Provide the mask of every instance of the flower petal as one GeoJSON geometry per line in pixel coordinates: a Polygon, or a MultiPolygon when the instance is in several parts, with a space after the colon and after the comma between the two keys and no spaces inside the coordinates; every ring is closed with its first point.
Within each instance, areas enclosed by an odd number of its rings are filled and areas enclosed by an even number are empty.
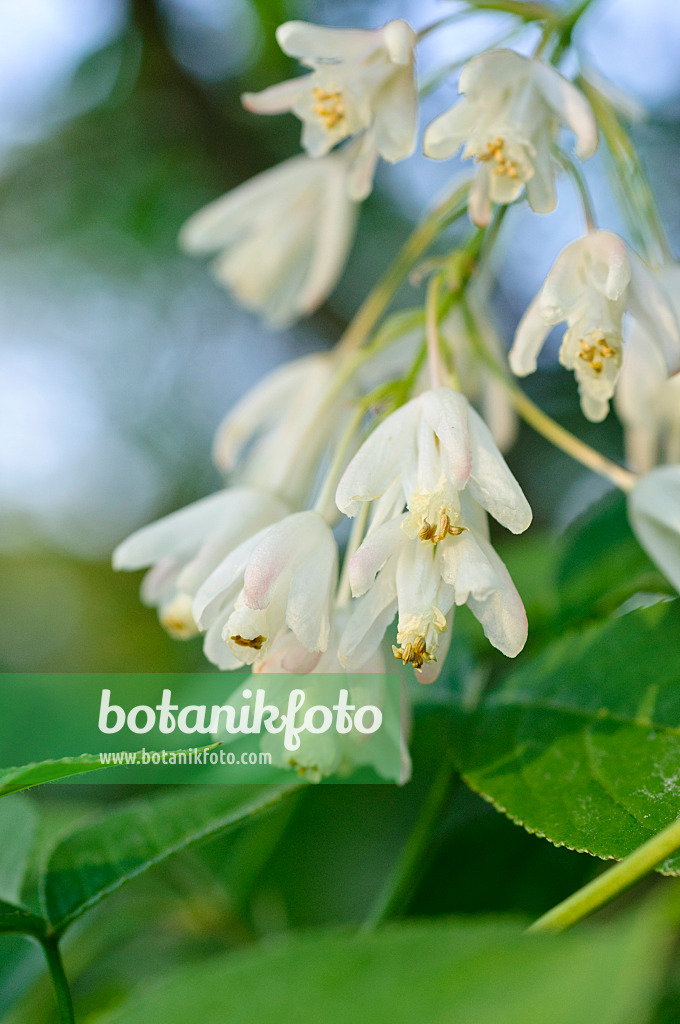
{"type": "Polygon", "coordinates": [[[197,551],[209,533],[224,524],[245,499],[241,490],[225,489],[197,501],[138,530],[117,546],[112,557],[114,569],[133,570],[149,566],[163,559],[190,555],[197,551]]]}
{"type": "Polygon", "coordinates": [[[656,467],[644,476],[639,478],[628,497],[628,514],[632,528],[642,546],[660,570],[680,593],[680,465],[656,467]]]}
{"type": "Polygon", "coordinates": [[[539,60],[533,60],[534,79],[546,101],[556,114],[574,133],[576,140],[575,152],[580,160],[585,160],[595,153],[598,143],[598,134],[596,121],[590,104],[580,90],[549,65],[539,60]]]}
{"type": "Polygon", "coordinates": [[[467,487],[469,494],[500,523],[514,533],[520,533],[527,529],[532,520],[532,511],[523,492],[496,445],[487,426],[475,410],[470,407],[468,411],[468,421],[472,454],[472,466],[467,487]]]}
{"type": "Polygon", "coordinates": [[[471,470],[472,460],[468,413],[470,408],[466,398],[460,393],[445,387],[423,393],[420,398],[423,420],[439,440],[440,449],[445,457],[449,478],[457,490],[462,490],[466,485],[471,470]]]}
{"type": "Polygon", "coordinates": [[[351,670],[361,668],[375,653],[379,648],[387,628],[393,620],[397,612],[396,571],[396,559],[392,559],[383,569],[378,576],[374,585],[360,598],[353,605],[353,610],[340,642],[338,656],[341,664],[351,670]]]}
{"type": "Polygon", "coordinates": [[[474,132],[478,122],[478,112],[468,100],[462,99],[457,103],[432,121],[425,130],[423,142],[423,149],[426,156],[435,159],[445,159],[453,156],[474,132]]]}
{"type": "Polygon", "coordinates": [[[377,575],[398,546],[407,540],[401,527],[406,516],[400,515],[369,532],[349,563],[349,577],[353,596],[357,598],[363,595],[373,584],[377,575]]]}
{"type": "Polygon", "coordinates": [[[680,370],[680,330],[674,310],[663,288],[645,265],[635,254],[631,252],[630,257],[631,278],[627,301],[630,312],[646,331],[650,340],[664,361],[669,373],[673,374],[680,370]]]}
{"type": "Polygon", "coordinates": [[[380,497],[399,474],[406,460],[415,461],[416,456],[415,441],[417,426],[421,413],[421,407],[418,400],[412,400],[387,417],[369,436],[352,459],[339,482],[336,494],[336,503],[340,511],[353,518],[360,509],[362,503],[380,497]]]}
{"type": "Polygon", "coordinates": [[[386,160],[393,163],[404,159],[411,155],[415,147],[418,112],[418,97],[413,72],[409,66],[391,75],[375,98],[373,131],[377,152],[386,160]]]}
{"type": "Polygon", "coordinates": [[[537,357],[543,346],[550,330],[550,324],[546,322],[542,307],[542,294],[539,292],[529,305],[518,326],[508,358],[511,369],[518,376],[525,376],[534,372],[537,367],[537,357]]]}
{"type": "Polygon", "coordinates": [[[256,93],[242,93],[241,100],[244,108],[252,113],[263,114],[276,114],[289,111],[300,100],[304,93],[309,91],[310,85],[306,75],[284,81],[256,93]]]}
{"type": "Polygon", "coordinates": [[[319,60],[360,61],[366,58],[381,43],[380,30],[348,29],[339,29],[298,21],[291,21],[280,25],[276,31],[277,42],[285,54],[298,59],[315,62],[319,60]]]}

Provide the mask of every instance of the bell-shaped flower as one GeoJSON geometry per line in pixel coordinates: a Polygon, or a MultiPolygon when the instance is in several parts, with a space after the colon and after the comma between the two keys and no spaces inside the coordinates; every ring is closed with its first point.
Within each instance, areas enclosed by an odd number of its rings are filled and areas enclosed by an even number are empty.
{"type": "Polygon", "coordinates": [[[337,580],[337,547],[330,528],[322,517],[314,511],[304,511],[289,516],[255,535],[230,553],[203,583],[197,591],[193,606],[194,619],[206,633],[204,650],[207,657],[221,668],[228,669],[264,661],[275,638],[287,626],[307,652],[326,651],[330,632],[331,609],[337,580]]]}
{"type": "Polygon", "coordinates": [[[336,387],[338,364],[330,352],[311,354],[278,367],[241,398],[218,426],[213,447],[213,458],[218,469],[243,484],[265,488],[295,509],[307,505],[314,487],[316,470],[325,450],[343,426],[352,409],[350,398],[353,394],[350,384],[336,387]]]}
{"type": "Polygon", "coordinates": [[[271,323],[278,326],[287,325],[317,309],[335,287],[344,268],[355,233],[358,206],[348,195],[349,154],[340,151],[317,161],[300,154],[254,177],[194,214],[182,228],[179,241],[182,248],[192,255],[218,254],[213,264],[214,275],[246,308],[261,314],[271,323]]]}
{"type": "Polygon", "coordinates": [[[272,86],[259,93],[243,95],[245,108],[255,113],[270,114],[293,111],[303,123],[302,144],[312,158],[321,157],[343,140],[364,133],[361,150],[355,155],[359,165],[349,186],[355,198],[364,198],[371,186],[373,154],[393,163],[409,156],[414,148],[417,123],[418,98],[414,73],[416,35],[405,21],[395,20],[376,30],[336,29],[296,21],[283,24],[277,29],[277,40],[285,53],[300,60],[312,73],[272,86]]]}
{"type": "Polygon", "coordinates": [[[158,607],[160,620],[169,633],[179,639],[187,639],[197,634],[199,630],[192,613],[193,597],[203,582],[230,552],[241,545],[247,538],[286,515],[289,509],[278,499],[253,488],[238,487],[225,489],[170,514],[153,523],[138,530],[120,544],[113,553],[114,569],[133,570],[152,566],[142,582],[142,598],[146,604],[158,607]]]}
{"type": "MultiPolygon", "coordinates": [[[[616,411],[624,426],[627,461],[636,472],[647,473],[659,462],[680,463],[680,375],[669,377],[667,366],[648,331],[636,322],[633,326],[625,349],[621,372],[615,396],[616,411]]],[[[657,275],[677,316],[680,316],[680,268],[676,263],[662,268],[657,275]]],[[[677,356],[680,362],[680,347],[677,356]]]]}
{"type": "Polygon", "coordinates": [[[630,522],[637,539],[658,568],[680,593],[680,464],[657,467],[638,479],[628,496],[628,513],[630,522]]]}
{"type": "Polygon", "coordinates": [[[567,125],[576,138],[576,155],[583,160],[591,156],[597,148],[597,126],[589,103],[579,90],[552,67],[538,59],[525,57],[511,50],[501,49],[482,54],[466,64],[460,75],[459,88],[464,98],[429,124],[424,137],[424,149],[427,156],[439,159],[452,157],[462,145],[464,158],[474,157],[479,166],[469,201],[471,218],[481,227],[489,223],[492,202],[506,204],[518,199],[524,187],[532,209],[540,213],[550,212],[556,205],[552,151],[561,124],[567,125]]]}
{"type": "Polygon", "coordinates": [[[669,371],[677,369],[678,349],[680,334],[674,313],[664,293],[649,270],[618,236],[608,231],[596,230],[567,246],[559,256],[540,291],[528,308],[518,327],[509,357],[512,370],[519,376],[525,376],[536,369],[538,355],[552,327],[563,320],[567,324],[560,351],[560,363],[575,373],[583,414],[594,423],[603,420],[609,411],[609,402],[615,391],[622,363],[624,348],[623,314],[629,313],[642,325],[669,371]]]}
{"type": "Polygon", "coordinates": [[[501,561],[489,545],[484,508],[515,534],[524,531],[531,522],[531,509],[494,442],[485,423],[461,394],[442,387],[412,400],[381,423],[362,446],[343,475],[335,498],[341,511],[353,516],[364,502],[379,499],[370,530],[350,563],[351,591],[359,599],[340,646],[340,662],[350,665],[374,651],[398,610],[399,618],[395,657],[415,668],[422,682],[436,678],[450,637],[451,610],[455,604],[467,604],[482,624],[488,640],[509,656],[517,655],[526,641],[527,625],[523,605],[501,561]]]}

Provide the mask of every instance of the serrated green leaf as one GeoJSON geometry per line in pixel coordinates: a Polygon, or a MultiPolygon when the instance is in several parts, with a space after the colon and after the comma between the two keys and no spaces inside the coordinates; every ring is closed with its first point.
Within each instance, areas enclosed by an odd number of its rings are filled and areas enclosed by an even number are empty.
{"type": "Polygon", "coordinates": [[[235,826],[252,816],[279,802],[282,797],[298,788],[295,784],[275,787],[252,786],[212,787],[205,790],[194,787],[152,799],[139,799],[115,808],[105,817],[80,827],[60,841],[49,857],[42,885],[42,904],[46,915],[56,932],[60,933],[75,919],[125,883],[171,855],[235,826]]]}
{"type": "Polygon", "coordinates": [[[577,618],[601,616],[610,612],[637,591],[657,591],[661,593],[671,593],[668,584],[639,545],[630,528],[627,517],[625,496],[617,490],[594,503],[568,527],[562,539],[557,578],[562,614],[565,618],[577,618]]]}
{"type": "Polygon", "coordinates": [[[29,912],[24,908],[0,899],[0,933],[18,933],[32,935],[38,938],[43,938],[47,930],[47,922],[42,918],[29,912]]]}
{"type": "Polygon", "coordinates": [[[317,933],[225,957],[175,972],[172,977],[130,1000],[122,1009],[100,1020],[100,1024],[184,1024],[191,1019],[206,1024],[315,1024],[326,1020],[338,1024],[518,1024],[621,1024],[645,1020],[655,996],[666,942],[663,930],[640,920],[615,929],[590,928],[556,938],[526,937],[518,924],[499,917],[482,922],[469,920],[391,926],[372,934],[317,933]]]}
{"type": "MultiPolygon", "coordinates": [[[[87,754],[33,763],[17,767],[0,768],[0,797],[19,792],[42,784],[59,782],[83,773],[142,764],[142,754],[149,756],[152,752],[138,751],[136,752],[120,752],[120,756],[135,758],[135,761],[124,764],[102,764],[100,754],[87,754]]],[[[220,744],[213,744],[212,746],[189,749],[208,750],[220,744]]]]}
{"type": "MultiPolygon", "coordinates": [[[[512,819],[555,843],[606,858],[622,858],[677,818],[680,809],[680,603],[676,600],[609,620],[587,630],[561,638],[534,659],[512,672],[500,689],[490,694],[460,732],[457,763],[467,782],[512,819]]],[[[662,865],[667,873],[680,873],[680,856],[662,865]]]]}

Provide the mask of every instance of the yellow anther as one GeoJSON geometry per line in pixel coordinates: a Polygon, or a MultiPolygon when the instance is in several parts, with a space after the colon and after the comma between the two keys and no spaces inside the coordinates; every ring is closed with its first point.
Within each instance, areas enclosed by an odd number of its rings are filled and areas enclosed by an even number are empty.
{"type": "Polygon", "coordinates": [[[426,662],[437,661],[427,652],[426,645],[426,641],[424,637],[418,635],[412,643],[406,643],[403,648],[398,647],[393,645],[392,649],[395,658],[402,661],[405,664],[411,664],[416,669],[420,669],[426,662]]]}
{"type": "Polygon", "coordinates": [[[333,129],[345,116],[345,106],[342,100],[342,94],[339,90],[327,91],[317,86],[313,91],[314,97],[317,101],[313,108],[324,123],[327,129],[333,129]]]}
{"type": "Polygon", "coordinates": [[[245,638],[239,635],[233,635],[230,639],[239,646],[253,649],[257,651],[261,650],[262,646],[266,641],[267,638],[261,635],[251,639],[245,638]]]}

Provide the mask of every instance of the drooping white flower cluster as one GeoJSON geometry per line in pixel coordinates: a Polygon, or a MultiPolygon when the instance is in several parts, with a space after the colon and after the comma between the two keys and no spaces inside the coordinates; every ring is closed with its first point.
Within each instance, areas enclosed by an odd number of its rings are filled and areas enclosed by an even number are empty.
{"type": "MultiPolygon", "coordinates": [[[[359,352],[312,355],[282,367],[240,400],[218,429],[212,454],[226,481],[224,489],[133,534],[113,554],[117,569],[149,568],[141,592],[171,634],[181,639],[203,634],[205,655],[221,670],[328,675],[410,668],[421,683],[438,678],[452,637],[455,608],[468,605],[491,645],[512,659],[525,647],[528,625],[523,603],[504,564],[491,543],[488,516],[515,534],[528,529],[533,513],[501,453],[515,440],[516,421],[501,343],[492,326],[478,239],[496,236],[497,217],[490,232],[473,230],[471,241],[452,254],[423,263],[423,272],[438,275],[425,305],[389,351],[359,352]],[[354,520],[342,570],[336,533],[341,514],[354,520]]],[[[246,109],[257,114],[293,113],[301,120],[304,153],[262,173],[196,213],[181,230],[181,245],[190,253],[214,256],[213,274],[243,305],[279,326],[319,308],[339,280],[354,238],[359,204],[371,191],[378,158],[394,163],[412,154],[417,131],[416,34],[403,20],[393,20],[377,30],[333,29],[292,21],[279,27],[276,40],[306,70],[299,76],[242,97],[246,109]]],[[[675,293],[674,271],[654,276],[620,237],[594,226],[585,186],[581,182],[588,232],[563,251],[519,324],[508,360],[516,376],[530,374],[553,326],[566,323],[559,359],[576,377],[583,413],[593,423],[605,419],[612,397],[626,428],[629,459],[637,471],[652,471],[632,485],[629,506],[632,527],[657,564],[680,588],[680,466],[654,467],[661,453],[669,462],[680,458],[680,391],[670,375],[680,367],[680,330],[667,291],[675,293]],[[626,318],[635,320],[628,338],[626,318]]],[[[459,78],[460,101],[429,124],[424,137],[425,154],[440,160],[461,152],[476,163],[476,176],[463,194],[474,226],[491,225],[494,209],[525,197],[533,211],[547,214],[556,206],[556,167],[564,163],[580,181],[575,162],[558,148],[562,127],[574,134],[576,158],[584,161],[596,151],[599,130],[589,102],[579,89],[545,61],[500,48],[467,62],[459,78]]],[[[313,741],[296,756],[294,767],[313,779],[365,761],[366,751],[353,735],[340,741],[313,741]]],[[[409,776],[408,752],[402,735],[399,779],[409,776]]],[[[273,745],[277,762],[292,764],[280,745],[273,745]]]]}
{"type": "Polygon", "coordinates": [[[340,661],[350,666],[370,656],[382,639],[385,629],[398,612],[397,645],[393,649],[396,658],[416,669],[422,682],[434,680],[441,668],[441,660],[449,644],[453,605],[469,604],[490,642],[511,658],[518,654],[527,639],[527,621],[522,602],[505,568],[489,543],[486,511],[516,534],[525,530],[532,520],[529,505],[497,448],[486,425],[461,394],[442,387],[413,399],[378,426],[352,460],[339,484],[336,499],[340,510],[354,517],[363,503],[375,503],[373,520],[367,536],[350,562],[350,580],[357,604],[340,644],[340,661]]]}

